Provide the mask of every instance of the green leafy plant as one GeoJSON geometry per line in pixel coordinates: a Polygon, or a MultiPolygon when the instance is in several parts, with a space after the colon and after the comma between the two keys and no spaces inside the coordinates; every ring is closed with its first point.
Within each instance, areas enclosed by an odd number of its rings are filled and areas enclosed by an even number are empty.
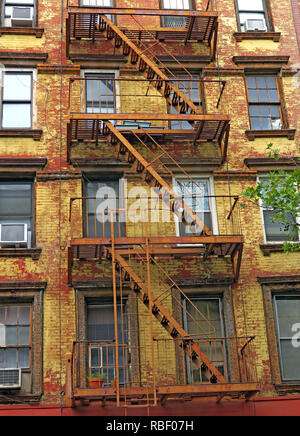
{"type": "MultiPolygon", "coordinates": [[[[300,223],[299,219],[300,215],[300,162],[295,157],[294,162],[294,168],[291,172],[280,169],[276,171],[272,171],[268,173],[267,178],[263,178],[257,183],[256,187],[248,187],[241,194],[245,201],[240,205],[244,210],[247,205],[245,202],[246,201],[250,202],[258,206],[262,206],[274,211],[271,221],[281,225],[283,230],[289,235],[290,242],[284,242],[284,249],[287,253],[292,252],[300,251],[300,245],[296,240],[295,235],[298,236],[300,229],[300,223]]],[[[273,150],[273,144],[267,145],[268,157],[273,157],[275,161],[280,159],[278,150],[273,150]]]]}
{"type": "Polygon", "coordinates": [[[102,373],[98,371],[93,371],[87,378],[88,380],[101,378],[102,379],[105,381],[107,380],[107,375],[104,373],[102,373]]]}

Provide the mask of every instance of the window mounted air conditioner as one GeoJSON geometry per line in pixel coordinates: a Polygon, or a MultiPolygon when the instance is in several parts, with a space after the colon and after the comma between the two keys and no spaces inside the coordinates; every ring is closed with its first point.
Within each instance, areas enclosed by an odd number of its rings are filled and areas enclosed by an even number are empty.
{"type": "Polygon", "coordinates": [[[21,369],[0,369],[0,390],[3,389],[7,390],[14,389],[20,389],[21,387],[21,369]]]}
{"type": "Polygon", "coordinates": [[[245,31],[248,32],[256,32],[254,31],[261,32],[266,32],[267,30],[267,28],[266,23],[264,19],[247,19],[245,22],[245,31]]]}
{"type": "Polygon", "coordinates": [[[11,22],[12,27],[32,27],[33,25],[33,14],[34,8],[32,7],[13,7],[11,22]]]}
{"type": "Polygon", "coordinates": [[[27,247],[28,245],[27,234],[28,236],[27,228],[27,224],[14,224],[9,223],[5,224],[0,224],[0,247],[27,247]]]}

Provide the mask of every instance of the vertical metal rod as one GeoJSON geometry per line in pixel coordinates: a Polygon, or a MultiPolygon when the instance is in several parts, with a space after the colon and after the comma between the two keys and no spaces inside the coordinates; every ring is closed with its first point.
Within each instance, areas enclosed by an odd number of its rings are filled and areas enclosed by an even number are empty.
{"type": "MultiPolygon", "coordinates": [[[[148,290],[149,308],[150,322],[151,340],[152,360],[153,382],[153,390],[154,406],[158,405],[157,404],[156,385],[156,374],[154,350],[153,329],[152,308],[151,285],[150,259],[149,249],[148,230],[148,217],[149,219],[148,215],[145,220],[145,239],[146,245],[147,267],[147,286],[148,290]]],[[[147,211],[147,210],[143,211],[146,215],[147,211]]]]}
{"type": "Polygon", "coordinates": [[[120,398],[119,377],[119,359],[118,352],[119,350],[118,335],[117,302],[117,292],[116,273],[116,269],[115,260],[116,262],[115,253],[115,241],[114,237],[113,214],[113,210],[111,210],[111,229],[112,251],[112,264],[113,286],[113,290],[114,312],[114,320],[115,336],[116,358],[116,378],[117,400],[117,406],[120,407],[120,398]]]}

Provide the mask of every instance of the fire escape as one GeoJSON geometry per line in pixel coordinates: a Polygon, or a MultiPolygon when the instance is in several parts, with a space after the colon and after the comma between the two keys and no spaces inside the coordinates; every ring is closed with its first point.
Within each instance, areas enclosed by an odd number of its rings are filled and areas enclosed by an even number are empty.
{"type": "MultiPolygon", "coordinates": [[[[162,404],[169,400],[189,400],[213,395],[219,402],[225,396],[249,398],[259,390],[252,359],[251,346],[253,338],[218,338],[213,325],[207,317],[197,309],[168,273],[164,261],[183,259],[231,259],[233,280],[238,280],[243,248],[243,238],[240,226],[237,197],[201,195],[201,205],[214,203],[223,211],[223,217],[218,216],[219,228],[218,234],[205,222],[204,215],[196,213],[189,198],[181,200],[178,207],[178,193],[169,180],[177,177],[170,169],[170,161],[186,178],[192,179],[167,150],[166,144],[174,139],[188,141],[198,148],[210,143],[218,147],[222,164],[226,160],[230,123],[228,115],[204,113],[203,107],[194,103],[187,91],[189,78],[179,86],[178,81],[166,74],[167,68],[159,62],[153,50],[167,41],[206,44],[213,61],[216,54],[218,19],[217,13],[212,11],[124,9],[70,6],[67,20],[67,50],[69,54],[73,41],[84,39],[93,42],[110,41],[136,70],[140,78],[130,80],[133,87],[140,83],[146,90],[145,97],[160,99],[160,106],[172,109],[150,113],[115,110],[110,113],[99,110],[87,111],[83,106],[80,97],[88,79],[70,79],[70,119],[67,130],[68,158],[70,162],[74,144],[91,142],[100,148],[104,145],[116,150],[116,155],[123,157],[146,185],[159,190],[162,196],[158,201],[160,210],[170,212],[174,218],[173,227],[155,225],[147,218],[141,227],[128,226],[126,236],[112,224],[109,233],[105,227],[98,236],[95,211],[95,232],[86,227],[84,235],[78,221],[78,215],[84,220],[84,211],[95,198],[75,198],[71,199],[70,216],[72,235],[69,251],[69,280],[71,285],[73,263],[84,261],[111,262],[112,269],[115,330],[114,343],[90,344],[84,341],[74,343],[72,358],[68,361],[67,398],[71,405],[94,401],[126,407],[141,407],[162,404]],[[118,322],[117,306],[129,297],[122,293],[126,287],[139,302],[134,314],[131,306],[131,317],[148,326],[150,341],[144,340],[136,327],[125,325],[123,312],[118,322]],[[91,349],[106,370],[107,380],[103,387],[88,388],[85,380],[89,370],[86,356],[91,354],[91,349]],[[184,27],[143,27],[141,17],[172,17],[184,19],[184,27]],[[194,322],[201,336],[188,333],[183,323],[184,318],[194,322]],[[175,220],[191,230],[189,235],[175,236],[175,220]],[[139,346],[132,344],[133,331],[140,336],[139,346]],[[116,383],[113,387],[109,373],[111,365],[116,383]],[[131,26],[126,25],[128,16],[131,20],[131,26]],[[108,362],[108,355],[113,356],[113,361],[108,362]],[[175,130],[171,123],[179,123],[175,130]],[[158,334],[158,325],[164,332],[158,334]],[[188,304],[193,314],[187,310],[188,304]]],[[[127,210],[119,204],[110,212],[112,220],[127,210]]],[[[114,81],[114,88],[120,90],[124,81],[129,79],[119,78],[114,81]]],[[[219,81],[218,107],[226,84],[219,81]]],[[[207,86],[211,81],[203,79],[203,85],[207,86]]]]}

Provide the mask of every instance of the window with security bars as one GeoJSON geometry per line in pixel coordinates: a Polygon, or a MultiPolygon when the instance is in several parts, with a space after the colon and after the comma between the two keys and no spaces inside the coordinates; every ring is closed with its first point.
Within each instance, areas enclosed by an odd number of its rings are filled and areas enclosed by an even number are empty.
{"type": "Polygon", "coordinates": [[[281,370],[281,374],[283,382],[300,382],[300,367],[299,363],[300,351],[300,295],[281,296],[274,296],[274,302],[275,318],[277,330],[277,336],[281,370]]]}
{"type": "Polygon", "coordinates": [[[36,0],[2,0],[2,25],[6,27],[34,27],[36,24],[36,0]]]}
{"type": "Polygon", "coordinates": [[[119,198],[120,196],[120,180],[111,180],[92,180],[86,183],[85,191],[87,198],[85,204],[86,213],[85,226],[85,233],[86,237],[111,237],[112,218],[113,220],[114,237],[121,237],[125,235],[125,221],[123,217],[123,200],[119,198]]]}
{"type": "MultiPolygon", "coordinates": [[[[97,304],[90,303],[87,308],[87,332],[89,347],[89,370],[91,375],[104,375],[105,379],[105,385],[109,385],[111,381],[116,378],[116,355],[115,338],[114,307],[113,302],[109,300],[103,300],[97,304]]],[[[119,344],[118,351],[119,375],[119,381],[122,386],[126,381],[129,361],[127,331],[127,319],[126,302],[122,305],[118,303],[117,310],[117,315],[118,337],[119,344]]]]}
{"type": "MultiPolygon", "coordinates": [[[[81,6],[91,7],[106,8],[113,8],[114,6],[114,0],[81,0],[81,6]]],[[[112,21],[115,22],[115,15],[111,15],[107,14],[106,16],[112,21]]]]}
{"type": "MultiPolygon", "coordinates": [[[[191,76],[185,75],[176,75],[176,79],[170,76],[173,84],[177,86],[182,93],[189,98],[189,99],[196,107],[200,109],[202,103],[201,92],[200,77],[196,75],[191,76]]],[[[171,128],[177,130],[185,129],[190,130],[194,128],[188,121],[176,120],[170,122],[171,128]]],[[[170,114],[179,114],[175,107],[169,104],[168,106],[168,110],[170,114]]]]}
{"type": "MultiPolygon", "coordinates": [[[[161,5],[162,9],[173,10],[191,10],[195,9],[193,0],[161,0],[161,5]]],[[[172,28],[183,28],[187,27],[188,23],[188,19],[184,17],[176,16],[169,15],[169,16],[162,17],[162,26],[172,28]]]]}
{"type": "Polygon", "coordinates": [[[266,75],[259,75],[255,76],[249,75],[247,78],[247,90],[251,129],[254,130],[279,130],[283,128],[284,122],[281,102],[280,97],[278,80],[276,76],[266,75]]]}
{"type": "MultiPolygon", "coordinates": [[[[291,242],[299,242],[299,233],[295,231],[291,236],[290,231],[286,229],[284,224],[271,220],[278,211],[277,211],[267,206],[266,204],[262,203],[261,206],[262,213],[265,238],[266,243],[276,243],[291,242]]],[[[262,192],[267,192],[268,188],[269,179],[266,177],[259,177],[259,181],[265,185],[262,192]]],[[[290,222],[293,223],[294,221],[292,214],[288,214],[290,222]]],[[[280,187],[278,187],[278,195],[280,195],[280,187]]]]}
{"type": "MultiPolygon", "coordinates": [[[[218,369],[221,374],[225,375],[226,355],[226,346],[224,338],[224,333],[225,329],[223,316],[222,301],[220,297],[195,296],[189,296],[189,300],[184,300],[183,305],[185,310],[183,312],[183,320],[184,328],[201,350],[210,360],[214,366],[218,369]]],[[[189,358],[186,359],[187,373],[187,379],[188,383],[208,382],[205,376],[199,368],[192,364],[189,358]]]]}
{"type": "Polygon", "coordinates": [[[31,305],[0,305],[0,369],[11,369],[15,368],[30,369],[31,338],[31,305]]]}
{"type": "Polygon", "coordinates": [[[181,222],[178,222],[178,228],[177,233],[182,237],[189,236],[193,236],[193,234],[204,234],[204,225],[208,230],[213,230],[213,213],[215,210],[214,198],[211,196],[210,179],[201,178],[193,180],[184,179],[178,178],[175,182],[175,191],[181,201],[191,210],[195,213],[203,224],[201,229],[198,224],[190,225],[192,218],[186,213],[185,213],[181,222]]]}
{"type": "Polygon", "coordinates": [[[267,10],[268,6],[267,1],[269,0],[236,0],[237,9],[238,13],[238,20],[241,33],[242,32],[264,32],[268,31],[270,27],[268,23],[268,17],[267,10]]]}
{"type": "Polygon", "coordinates": [[[115,98],[116,94],[115,87],[115,73],[85,73],[86,83],[86,109],[87,113],[115,113],[115,98]]]}

